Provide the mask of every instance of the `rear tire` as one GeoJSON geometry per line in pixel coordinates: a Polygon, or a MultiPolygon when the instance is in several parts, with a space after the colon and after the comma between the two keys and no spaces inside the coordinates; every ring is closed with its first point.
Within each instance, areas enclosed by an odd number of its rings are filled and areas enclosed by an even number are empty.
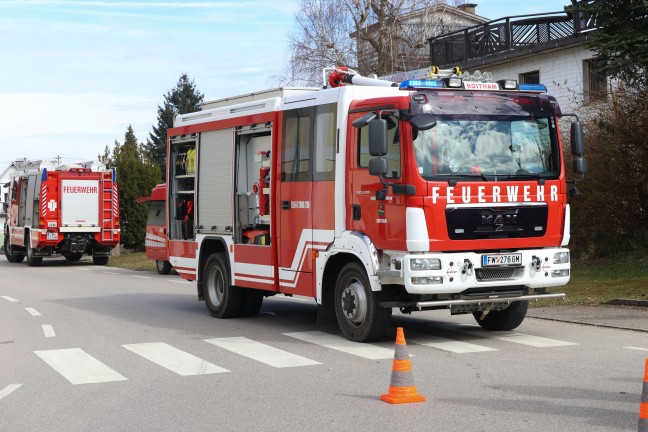
{"type": "Polygon", "coordinates": [[[512,330],[516,328],[524,321],[528,308],[528,301],[519,301],[511,303],[508,308],[498,311],[491,311],[482,319],[480,319],[483,312],[474,312],[473,315],[478,324],[484,329],[494,331],[499,331],[512,330]]]}
{"type": "Polygon", "coordinates": [[[168,275],[170,272],[172,267],[170,263],[168,261],[156,260],[156,268],[158,273],[162,275],[168,275]]]}
{"type": "Polygon", "coordinates": [[[344,266],[339,274],[335,289],[334,301],[336,318],[341,331],[349,340],[360,342],[370,342],[383,337],[390,323],[392,313],[392,309],[381,307],[380,303],[385,297],[384,291],[372,292],[364,267],[355,261],[344,266]]]}
{"type": "Polygon", "coordinates": [[[4,239],[4,250],[6,259],[11,263],[19,263],[24,260],[25,256],[22,252],[12,252],[12,247],[9,243],[8,238],[9,236],[6,232],[4,239]]]}
{"type": "Polygon", "coordinates": [[[64,255],[66,260],[69,262],[76,262],[80,260],[83,256],[83,253],[69,253],[65,255],[64,255]]]}
{"type": "Polygon", "coordinates": [[[224,254],[220,253],[215,253],[210,255],[205,264],[204,271],[204,298],[206,306],[210,315],[217,318],[229,318],[238,317],[242,315],[244,309],[246,297],[243,290],[230,284],[229,271],[225,263],[224,254]]]}
{"type": "Polygon", "coordinates": [[[109,258],[108,256],[93,256],[93,263],[96,265],[107,265],[109,258]]]}
{"type": "Polygon", "coordinates": [[[28,238],[27,243],[27,262],[28,266],[34,267],[41,266],[43,259],[42,257],[35,257],[34,255],[34,251],[31,245],[31,240],[32,239],[28,238]]]}

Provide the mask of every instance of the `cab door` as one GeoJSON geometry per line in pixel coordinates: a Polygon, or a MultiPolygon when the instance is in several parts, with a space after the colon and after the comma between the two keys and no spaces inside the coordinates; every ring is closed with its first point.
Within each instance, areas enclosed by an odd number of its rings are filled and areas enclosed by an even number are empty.
{"type": "Polygon", "coordinates": [[[310,144],[312,136],[311,122],[312,106],[285,111],[283,115],[283,132],[281,142],[281,163],[279,187],[279,231],[278,262],[280,291],[312,296],[312,262],[310,250],[313,238],[312,221],[312,171],[310,153],[310,144]]]}

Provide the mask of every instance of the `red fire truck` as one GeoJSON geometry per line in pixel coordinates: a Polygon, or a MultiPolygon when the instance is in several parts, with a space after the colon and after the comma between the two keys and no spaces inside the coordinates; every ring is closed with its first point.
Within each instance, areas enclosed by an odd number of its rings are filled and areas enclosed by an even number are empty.
{"type": "Polygon", "coordinates": [[[69,261],[79,261],[85,253],[92,256],[94,264],[103,265],[108,263],[110,252],[120,241],[119,213],[116,174],[115,170],[106,170],[104,165],[94,162],[65,166],[58,166],[52,162],[35,161],[21,164],[14,174],[10,183],[4,245],[6,258],[13,263],[21,263],[26,255],[28,266],[40,266],[44,257],[64,257],[69,261]]]}
{"type": "MultiPolygon", "coordinates": [[[[472,314],[483,329],[512,330],[524,320],[530,300],[565,297],[563,293],[549,293],[546,288],[566,285],[570,277],[568,186],[558,120],[565,115],[543,85],[519,84],[515,80],[488,81],[488,74],[466,74],[458,70],[425,72],[425,79],[408,79],[400,83],[363,77],[345,68],[332,68],[324,73],[325,89],[281,89],[223,99],[205,105],[202,111],[177,116],[168,138],[169,261],[183,278],[197,281],[198,298],[205,301],[209,314],[221,318],[255,315],[259,310],[264,296],[279,294],[313,297],[322,310],[333,313],[343,334],[353,342],[379,339],[388,327],[394,307],[405,313],[434,309],[449,309],[452,314],[472,314]]],[[[582,129],[577,119],[572,125],[572,149],[575,173],[585,173],[582,129]]]]}
{"type": "Polygon", "coordinates": [[[152,190],[150,197],[137,200],[141,202],[148,202],[148,211],[145,242],[145,251],[148,258],[156,261],[156,267],[159,274],[165,275],[170,273],[172,267],[169,262],[167,229],[166,210],[166,183],[156,185],[152,190]]]}

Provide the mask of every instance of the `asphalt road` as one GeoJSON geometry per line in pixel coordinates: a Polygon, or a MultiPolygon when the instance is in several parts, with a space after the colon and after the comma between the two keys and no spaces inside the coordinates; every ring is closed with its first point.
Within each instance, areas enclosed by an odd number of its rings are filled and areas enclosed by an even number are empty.
{"type": "Polygon", "coordinates": [[[426,312],[407,316],[395,313],[389,338],[374,344],[348,344],[331,324],[318,324],[314,300],[279,296],[265,300],[261,313],[254,318],[219,320],[209,317],[203,303],[196,300],[195,286],[176,277],[94,266],[89,261],[71,265],[63,261],[44,261],[42,268],[11,264],[0,257],[0,431],[279,431],[384,430],[493,431],[636,431],[645,360],[648,355],[648,337],[645,332],[585,325],[529,317],[515,332],[489,333],[478,328],[470,316],[451,317],[446,311],[426,312]],[[396,325],[404,328],[418,392],[427,398],[426,402],[390,406],[378,398],[389,390],[396,325]]]}

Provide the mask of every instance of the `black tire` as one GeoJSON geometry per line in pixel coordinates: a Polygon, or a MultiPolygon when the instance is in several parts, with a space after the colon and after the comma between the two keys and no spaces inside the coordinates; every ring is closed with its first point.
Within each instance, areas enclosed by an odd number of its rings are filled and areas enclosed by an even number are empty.
{"type": "Polygon", "coordinates": [[[156,260],[156,268],[158,273],[162,275],[168,275],[170,272],[172,267],[170,263],[168,261],[156,260]]]}
{"type": "Polygon", "coordinates": [[[43,258],[41,257],[35,257],[33,254],[34,252],[32,247],[30,238],[28,238],[27,243],[27,262],[28,266],[34,267],[41,266],[42,264],[43,258]]]}
{"type": "Polygon", "coordinates": [[[246,296],[244,291],[237,287],[230,285],[229,270],[222,253],[214,253],[208,257],[204,269],[204,282],[203,287],[205,304],[211,316],[218,318],[231,318],[241,316],[244,308],[246,296]]]}
{"type": "Polygon", "coordinates": [[[74,262],[78,261],[83,257],[83,253],[69,253],[64,255],[66,260],[69,262],[74,262]]]}
{"type": "Polygon", "coordinates": [[[501,331],[512,330],[516,328],[524,321],[528,308],[528,301],[519,301],[511,303],[509,307],[503,310],[489,312],[482,320],[481,317],[483,312],[474,312],[473,315],[478,324],[484,329],[494,331],[501,331]]]}
{"type": "Polygon", "coordinates": [[[264,299],[263,292],[255,289],[245,289],[245,300],[241,316],[246,317],[251,317],[257,315],[261,308],[264,299]]]}
{"type": "Polygon", "coordinates": [[[109,258],[108,256],[93,256],[93,263],[96,265],[107,265],[109,258]]]}
{"type": "Polygon", "coordinates": [[[22,252],[12,252],[12,247],[8,242],[8,234],[5,233],[4,242],[4,251],[6,259],[11,263],[20,263],[24,260],[25,256],[22,252]]]}
{"type": "Polygon", "coordinates": [[[338,277],[335,289],[334,300],[336,318],[341,331],[350,340],[360,342],[370,342],[383,337],[390,323],[392,313],[392,309],[381,307],[380,303],[384,297],[384,292],[371,292],[369,281],[364,268],[361,264],[354,262],[344,266],[338,277]]]}

